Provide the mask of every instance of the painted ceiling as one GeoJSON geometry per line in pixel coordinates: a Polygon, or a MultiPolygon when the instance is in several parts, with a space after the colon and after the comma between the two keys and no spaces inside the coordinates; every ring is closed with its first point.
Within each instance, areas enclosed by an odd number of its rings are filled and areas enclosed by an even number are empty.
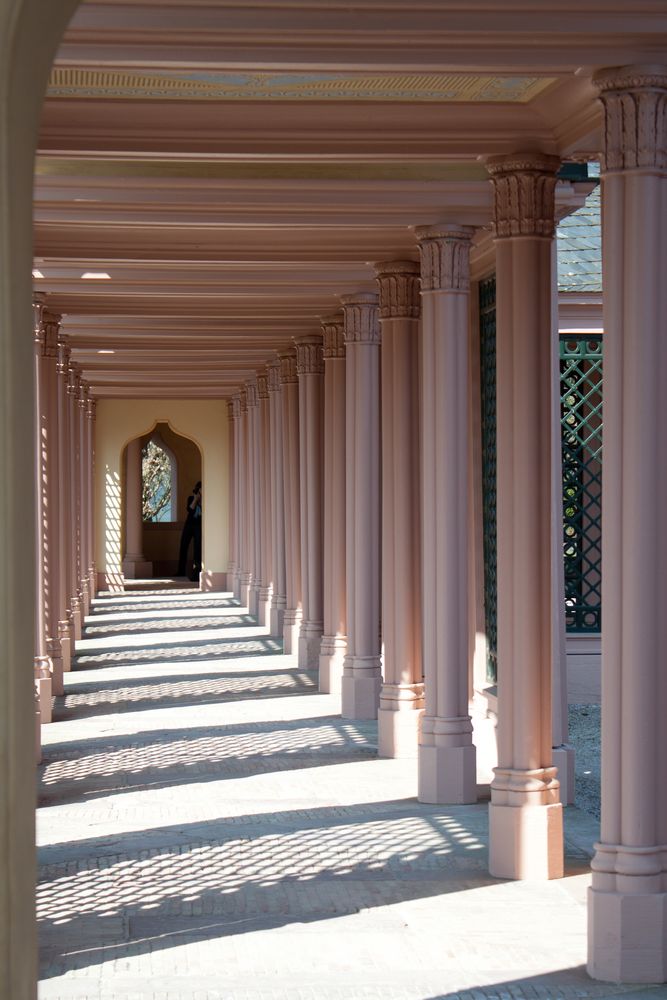
{"type": "Polygon", "coordinates": [[[471,103],[527,103],[555,82],[554,77],[422,73],[371,75],[344,73],[251,73],[172,71],[150,73],[58,67],[53,70],[48,89],[49,98],[90,98],[172,100],[297,101],[377,101],[471,103]]]}

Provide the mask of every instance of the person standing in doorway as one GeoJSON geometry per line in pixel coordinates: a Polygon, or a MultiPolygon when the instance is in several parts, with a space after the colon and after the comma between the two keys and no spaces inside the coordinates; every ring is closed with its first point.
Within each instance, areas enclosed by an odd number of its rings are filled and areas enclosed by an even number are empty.
{"type": "Polygon", "coordinates": [[[202,555],[202,496],[201,481],[195,484],[192,493],[187,500],[186,520],[183,529],[180,546],[178,569],[177,576],[185,576],[188,563],[188,554],[190,542],[193,541],[193,556],[187,574],[191,580],[197,580],[201,571],[202,555]]]}

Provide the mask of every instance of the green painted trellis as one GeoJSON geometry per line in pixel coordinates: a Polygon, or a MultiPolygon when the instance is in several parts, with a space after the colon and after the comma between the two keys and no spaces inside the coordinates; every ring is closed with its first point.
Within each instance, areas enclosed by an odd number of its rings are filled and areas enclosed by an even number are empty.
{"type": "Polygon", "coordinates": [[[603,347],[601,335],[582,334],[568,335],[559,337],[560,359],[563,489],[563,543],[565,575],[566,626],[569,633],[599,632],[601,624],[601,467],[602,458],[603,347]]]}
{"type": "Polygon", "coordinates": [[[480,334],[481,408],[483,526],[484,582],[485,626],[487,642],[487,679],[493,683],[497,678],[497,556],[496,533],[496,280],[493,276],[479,283],[480,334]]]}

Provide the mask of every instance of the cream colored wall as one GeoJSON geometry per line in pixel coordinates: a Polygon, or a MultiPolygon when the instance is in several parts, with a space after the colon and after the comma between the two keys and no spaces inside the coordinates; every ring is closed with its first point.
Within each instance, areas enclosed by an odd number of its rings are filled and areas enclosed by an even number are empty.
{"type": "Polygon", "coordinates": [[[95,432],[96,466],[95,500],[96,518],[96,561],[99,572],[105,574],[109,585],[122,585],[122,547],[121,512],[122,456],[127,443],[150,432],[156,423],[165,422],[177,433],[193,440],[198,446],[202,455],[203,511],[203,568],[212,573],[226,573],[228,560],[229,475],[227,414],[226,403],[221,400],[178,400],[145,399],[141,400],[98,400],[95,432]]]}

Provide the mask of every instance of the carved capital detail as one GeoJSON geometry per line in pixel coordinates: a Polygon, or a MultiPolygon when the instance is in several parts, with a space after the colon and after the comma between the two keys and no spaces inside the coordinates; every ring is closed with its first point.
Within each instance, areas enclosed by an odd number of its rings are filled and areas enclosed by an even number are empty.
{"type": "Polygon", "coordinates": [[[257,386],[259,399],[268,399],[268,373],[265,371],[257,374],[257,386]]]}
{"type": "Polygon", "coordinates": [[[633,170],[667,171],[667,67],[629,66],[601,70],[593,76],[604,108],[605,124],[604,149],[602,159],[602,169],[604,173],[633,170]]]}
{"type": "Polygon", "coordinates": [[[251,379],[245,383],[247,406],[249,408],[259,406],[259,399],[257,379],[251,379]]]}
{"type": "Polygon", "coordinates": [[[33,302],[33,317],[34,337],[36,348],[43,357],[56,358],[58,354],[58,341],[61,316],[50,311],[46,306],[44,293],[34,293],[33,302]]]}
{"type": "Polygon", "coordinates": [[[59,335],[57,343],[57,370],[58,374],[66,378],[68,375],[71,352],[67,339],[61,335],[59,335]]]}
{"type": "Polygon", "coordinates": [[[366,343],[376,345],[380,344],[381,337],[378,319],[378,295],[373,293],[360,293],[355,295],[348,295],[341,297],[344,315],[344,329],[345,343],[366,343]]]}
{"type": "Polygon", "coordinates": [[[268,392],[271,393],[280,391],[280,362],[278,358],[267,362],[267,370],[268,392]]]}
{"type": "Polygon", "coordinates": [[[80,374],[78,365],[70,361],[67,372],[68,379],[67,384],[67,394],[78,399],[80,383],[80,374]]]}
{"type": "Polygon", "coordinates": [[[417,227],[415,232],[419,245],[421,260],[421,291],[445,291],[468,292],[470,284],[470,268],[469,264],[471,240],[475,230],[471,227],[461,226],[452,227],[444,226],[433,226],[429,227],[417,227]]]}
{"type": "Polygon", "coordinates": [[[247,414],[248,404],[247,396],[247,392],[245,388],[242,388],[239,393],[240,405],[240,409],[241,415],[247,414]]]}
{"type": "Polygon", "coordinates": [[[555,190],[560,162],[559,157],[538,153],[508,155],[488,158],[486,165],[494,187],[494,222],[496,239],[523,236],[553,238],[555,230],[555,190]]]}
{"type": "Polygon", "coordinates": [[[85,412],[87,404],[88,398],[89,384],[81,379],[79,382],[79,392],[77,398],[77,405],[85,412]]]}
{"type": "Polygon", "coordinates": [[[288,352],[282,352],[278,355],[280,363],[280,380],[282,385],[298,382],[296,354],[293,350],[288,352]]]}
{"type": "Polygon", "coordinates": [[[342,313],[337,313],[329,316],[322,317],[321,322],[323,341],[323,356],[325,360],[331,358],[345,358],[344,318],[342,313]]]}
{"type": "Polygon", "coordinates": [[[418,318],[420,314],[420,269],[418,263],[411,261],[393,261],[379,263],[374,266],[379,287],[380,318],[418,318]]]}
{"type": "Polygon", "coordinates": [[[296,350],[297,374],[300,375],[315,374],[320,375],[324,373],[324,367],[322,337],[319,335],[311,335],[295,340],[296,350]]]}
{"type": "Polygon", "coordinates": [[[97,400],[89,395],[87,399],[86,412],[86,416],[93,422],[96,418],[96,406],[97,400]]]}
{"type": "Polygon", "coordinates": [[[239,420],[241,416],[241,395],[242,394],[238,393],[233,396],[231,401],[232,413],[232,420],[239,420]]]}

